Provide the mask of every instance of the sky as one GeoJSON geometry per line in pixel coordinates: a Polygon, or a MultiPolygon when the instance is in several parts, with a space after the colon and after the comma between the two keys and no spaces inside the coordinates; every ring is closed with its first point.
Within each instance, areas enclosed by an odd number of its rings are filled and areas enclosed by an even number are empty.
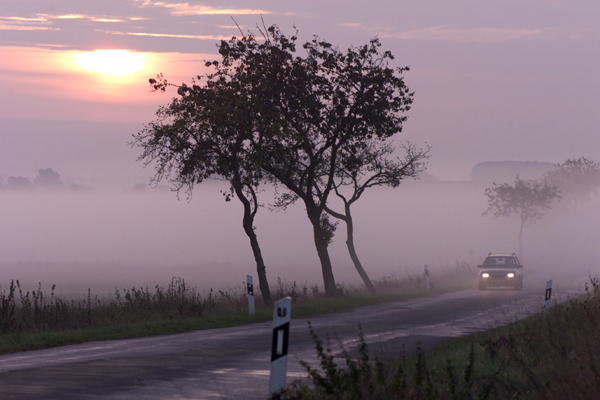
{"type": "Polygon", "coordinates": [[[33,175],[39,168],[53,167],[69,175],[120,177],[148,176],[135,161],[137,154],[126,146],[131,134],[153,119],[157,106],[167,104],[174,93],[150,94],[147,79],[163,72],[171,82],[188,82],[203,71],[202,60],[217,58],[216,43],[246,30],[257,32],[257,25],[276,24],[289,35],[298,29],[301,42],[318,36],[342,48],[366,43],[377,35],[385,48],[391,50],[398,66],[410,66],[405,78],[416,99],[403,132],[396,140],[409,140],[417,144],[428,143],[433,148],[429,171],[441,180],[468,180],[471,167],[478,162],[504,160],[558,162],[581,156],[599,159],[600,90],[600,3],[594,0],[388,1],[227,1],[194,1],[110,0],[99,2],[72,0],[3,0],[0,12],[0,173],[33,175]],[[104,61],[119,67],[111,73],[82,60],[81,53],[126,48],[133,60],[104,61]]]}
{"type": "MultiPolygon", "coordinates": [[[[402,133],[395,140],[432,146],[428,172],[443,181],[469,181],[472,166],[483,161],[534,161],[558,163],[572,157],[600,158],[600,3],[596,0],[428,0],[248,1],[58,0],[1,0],[0,19],[0,183],[6,184],[9,176],[23,176],[33,180],[39,170],[47,167],[59,172],[66,183],[82,184],[102,190],[131,189],[134,185],[147,184],[153,172],[136,159],[140,151],[127,145],[133,135],[153,120],[159,106],[168,104],[175,92],[151,93],[147,80],[162,72],[170,82],[188,82],[203,72],[204,61],[218,58],[218,41],[247,31],[258,32],[257,26],[277,24],[287,35],[297,31],[301,43],[316,35],[341,48],[364,44],[377,35],[384,48],[395,54],[394,66],[411,68],[404,76],[407,85],[416,95],[402,133]]],[[[178,204],[168,211],[153,212],[154,220],[141,212],[138,200],[102,195],[104,200],[78,201],[57,213],[52,204],[66,204],[60,196],[30,204],[28,210],[6,216],[19,228],[3,230],[2,262],[32,262],[163,263],[170,257],[158,250],[175,247],[179,263],[188,265],[199,256],[188,248],[194,242],[162,240],[157,228],[142,221],[178,221],[189,237],[202,221],[201,213],[231,213],[231,208],[209,208],[200,194],[190,203],[177,203],[173,196],[157,201],[178,204]],[[104,203],[116,209],[106,221],[88,221],[93,228],[82,236],[80,219],[71,224],[72,214],[86,215],[85,209],[102,216],[104,203]],[[180,209],[187,206],[196,216],[192,218],[180,209]],[[108,222],[130,224],[112,229],[108,222]],[[36,251],[20,247],[29,241],[36,251]],[[140,239],[135,227],[145,226],[140,239]],[[139,246],[125,240],[135,236],[139,246]]],[[[246,241],[236,219],[241,218],[236,207],[230,223],[240,244],[246,241]]],[[[4,209],[16,209],[29,201],[16,197],[4,201],[4,209]]],[[[211,229],[225,228],[215,237],[230,238],[229,225],[210,222],[211,229]]],[[[461,242],[458,258],[468,253],[474,245],[461,242]]],[[[390,256],[374,263],[399,264],[390,256]]],[[[486,204],[479,204],[473,215],[479,218],[486,204]]],[[[267,224],[291,217],[276,215],[267,224]]],[[[420,264],[425,251],[412,257],[420,264]]],[[[176,235],[177,224],[164,229],[176,235]]],[[[443,217],[425,213],[432,222],[443,217]]],[[[217,207],[224,207],[215,188],[217,207]]],[[[284,228],[274,235],[290,235],[284,228]]],[[[288,251],[303,253],[302,246],[288,251]]],[[[481,245],[481,255],[489,250],[481,245]]]]}

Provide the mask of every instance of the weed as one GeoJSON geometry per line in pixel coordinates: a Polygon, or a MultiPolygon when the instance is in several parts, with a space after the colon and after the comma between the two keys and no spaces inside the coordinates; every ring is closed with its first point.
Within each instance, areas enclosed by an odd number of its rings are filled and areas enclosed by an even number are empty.
{"type": "MultiPolygon", "coordinates": [[[[0,349],[2,353],[34,349],[95,340],[112,339],[179,332],[205,328],[237,325],[269,319],[271,307],[265,305],[258,293],[256,297],[256,316],[248,317],[245,285],[227,290],[210,290],[202,295],[181,278],[173,277],[166,288],[160,285],[117,289],[109,296],[98,297],[89,289],[82,299],[65,299],[57,295],[53,285],[49,294],[43,291],[40,283],[36,290],[24,291],[18,280],[11,281],[7,288],[0,285],[0,334],[2,338],[0,349]]],[[[409,293],[420,295],[425,294],[420,276],[383,278],[385,290],[378,290],[383,296],[368,296],[363,286],[340,284],[336,287],[339,295],[334,299],[325,297],[324,293],[318,285],[285,281],[279,277],[273,291],[273,298],[293,297],[295,306],[295,315],[299,317],[313,315],[399,299],[409,293]]],[[[384,369],[377,367],[378,379],[382,378],[384,369]]]]}
{"type": "Polygon", "coordinates": [[[314,340],[320,368],[314,368],[302,361],[308,373],[310,385],[295,383],[276,398],[283,399],[302,399],[319,400],[342,399],[354,400],[365,399],[466,399],[596,399],[600,390],[600,370],[599,365],[600,343],[597,339],[597,328],[600,324],[600,285],[597,278],[590,278],[585,295],[555,306],[547,313],[540,313],[509,325],[461,339],[458,346],[450,344],[426,351],[418,350],[416,356],[385,364],[371,360],[359,325],[358,332],[358,358],[354,360],[340,342],[343,363],[336,361],[327,339],[327,348],[308,325],[314,340]]]}
{"type": "Polygon", "coordinates": [[[116,290],[113,298],[101,299],[93,295],[89,289],[84,299],[67,301],[55,295],[54,285],[49,296],[41,290],[41,284],[37,290],[23,292],[19,281],[11,281],[8,290],[0,290],[0,333],[4,334],[14,332],[33,332],[88,328],[128,322],[137,322],[164,319],[180,319],[199,315],[208,310],[219,310],[219,305],[236,297],[235,295],[221,292],[222,302],[214,301],[210,298],[205,299],[182,279],[174,277],[166,289],[158,285],[152,291],[147,287],[116,290]]]}

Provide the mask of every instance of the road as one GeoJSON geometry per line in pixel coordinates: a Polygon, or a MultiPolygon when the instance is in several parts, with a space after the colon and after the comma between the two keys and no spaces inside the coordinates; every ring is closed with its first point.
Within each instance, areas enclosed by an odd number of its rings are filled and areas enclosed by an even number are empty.
{"type": "MultiPolygon", "coordinates": [[[[268,391],[272,323],[266,322],[239,327],[192,332],[174,335],[115,341],[96,342],[0,356],[0,399],[124,400],[129,399],[265,399],[268,391]]],[[[314,331],[323,339],[335,333],[347,349],[352,350],[356,346],[359,323],[371,351],[383,360],[400,356],[404,350],[407,354],[415,353],[418,341],[421,348],[435,346],[456,337],[483,330],[526,316],[541,309],[546,282],[539,279],[535,284],[529,283],[523,291],[503,290],[491,290],[482,292],[472,289],[433,297],[394,302],[310,318],[314,331]]],[[[299,360],[316,365],[314,343],[309,334],[307,319],[293,319],[293,305],[288,361],[288,382],[307,376],[299,360]]],[[[565,298],[568,293],[558,287],[554,293],[565,298]]],[[[338,341],[332,337],[334,345],[338,341]]]]}

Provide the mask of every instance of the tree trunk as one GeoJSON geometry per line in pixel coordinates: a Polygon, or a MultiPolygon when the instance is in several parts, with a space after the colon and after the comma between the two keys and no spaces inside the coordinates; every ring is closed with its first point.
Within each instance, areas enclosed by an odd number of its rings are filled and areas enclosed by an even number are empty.
{"type": "Polygon", "coordinates": [[[320,212],[315,209],[309,210],[307,206],[307,213],[310,221],[313,226],[314,239],[317,252],[321,263],[324,285],[325,295],[329,297],[333,297],[337,296],[337,288],[332,270],[332,266],[328,251],[328,244],[324,237],[320,224],[320,212]]]}
{"type": "Polygon", "coordinates": [[[376,290],[367,274],[362,265],[357,255],[355,248],[353,234],[353,222],[352,217],[350,211],[350,205],[347,203],[345,207],[345,213],[346,213],[344,221],[345,221],[347,229],[347,238],[346,242],[349,253],[355,267],[363,281],[367,289],[370,293],[375,294],[376,290]]]}
{"type": "Polygon", "coordinates": [[[266,269],[259,244],[257,238],[256,234],[252,228],[252,224],[250,221],[250,227],[248,228],[244,217],[244,229],[246,233],[250,240],[251,246],[254,256],[256,262],[257,272],[259,280],[259,287],[262,296],[265,303],[270,304],[273,302],[270,291],[266,275],[266,269]]]}
{"type": "Polygon", "coordinates": [[[518,257],[523,264],[525,259],[523,248],[523,244],[522,235],[524,226],[524,222],[522,219],[518,236],[519,248],[519,253],[518,257]]]}
{"type": "Polygon", "coordinates": [[[234,189],[239,200],[242,202],[244,210],[243,223],[243,227],[245,232],[249,238],[254,257],[256,262],[257,272],[259,280],[259,287],[263,300],[266,304],[270,304],[273,302],[266,275],[266,269],[256,234],[254,230],[253,221],[254,223],[254,214],[252,211],[251,204],[243,192],[242,188],[235,185],[234,189]]]}

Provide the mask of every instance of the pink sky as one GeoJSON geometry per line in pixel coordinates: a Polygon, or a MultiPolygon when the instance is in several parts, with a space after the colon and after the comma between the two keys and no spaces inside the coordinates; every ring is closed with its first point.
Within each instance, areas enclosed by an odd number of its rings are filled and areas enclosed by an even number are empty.
{"type": "Polygon", "coordinates": [[[385,48],[394,52],[396,65],[412,67],[405,76],[408,86],[415,91],[415,102],[403,134],[396,139],[433,146],[429,172],[441,179],[455,180],[468,179],[470,168],[478,162],[507,160],[561,162],[570,157],[600,158],[600,80],[600,4],[597,0],[397,1],[254,1],[187,1],[120,0],[80,1],[2,0],[0,18],[0,175],[34,175],[39,168],[52,167],[70,176],[117,178],[142,181],[151,174],[135,161],[138,152],[125,146],[131,135],[153,119],[155,109],[176,94],[149,94],[147,79],[162,71],[171,81],[187,81],[201,72],[202,60],[216,56],[217,40],[239,34],[234,22],[256,32],[256,24],[277,24],[288,34],[296,27],[303,42],[316,34],[339,47],[362,44],[378,34],[385,48]],[[143,69],[129,75],[118,77],[84,70],[75,63],[75,54],[98,49],[125,49],[145,55],[143,69]]]}

